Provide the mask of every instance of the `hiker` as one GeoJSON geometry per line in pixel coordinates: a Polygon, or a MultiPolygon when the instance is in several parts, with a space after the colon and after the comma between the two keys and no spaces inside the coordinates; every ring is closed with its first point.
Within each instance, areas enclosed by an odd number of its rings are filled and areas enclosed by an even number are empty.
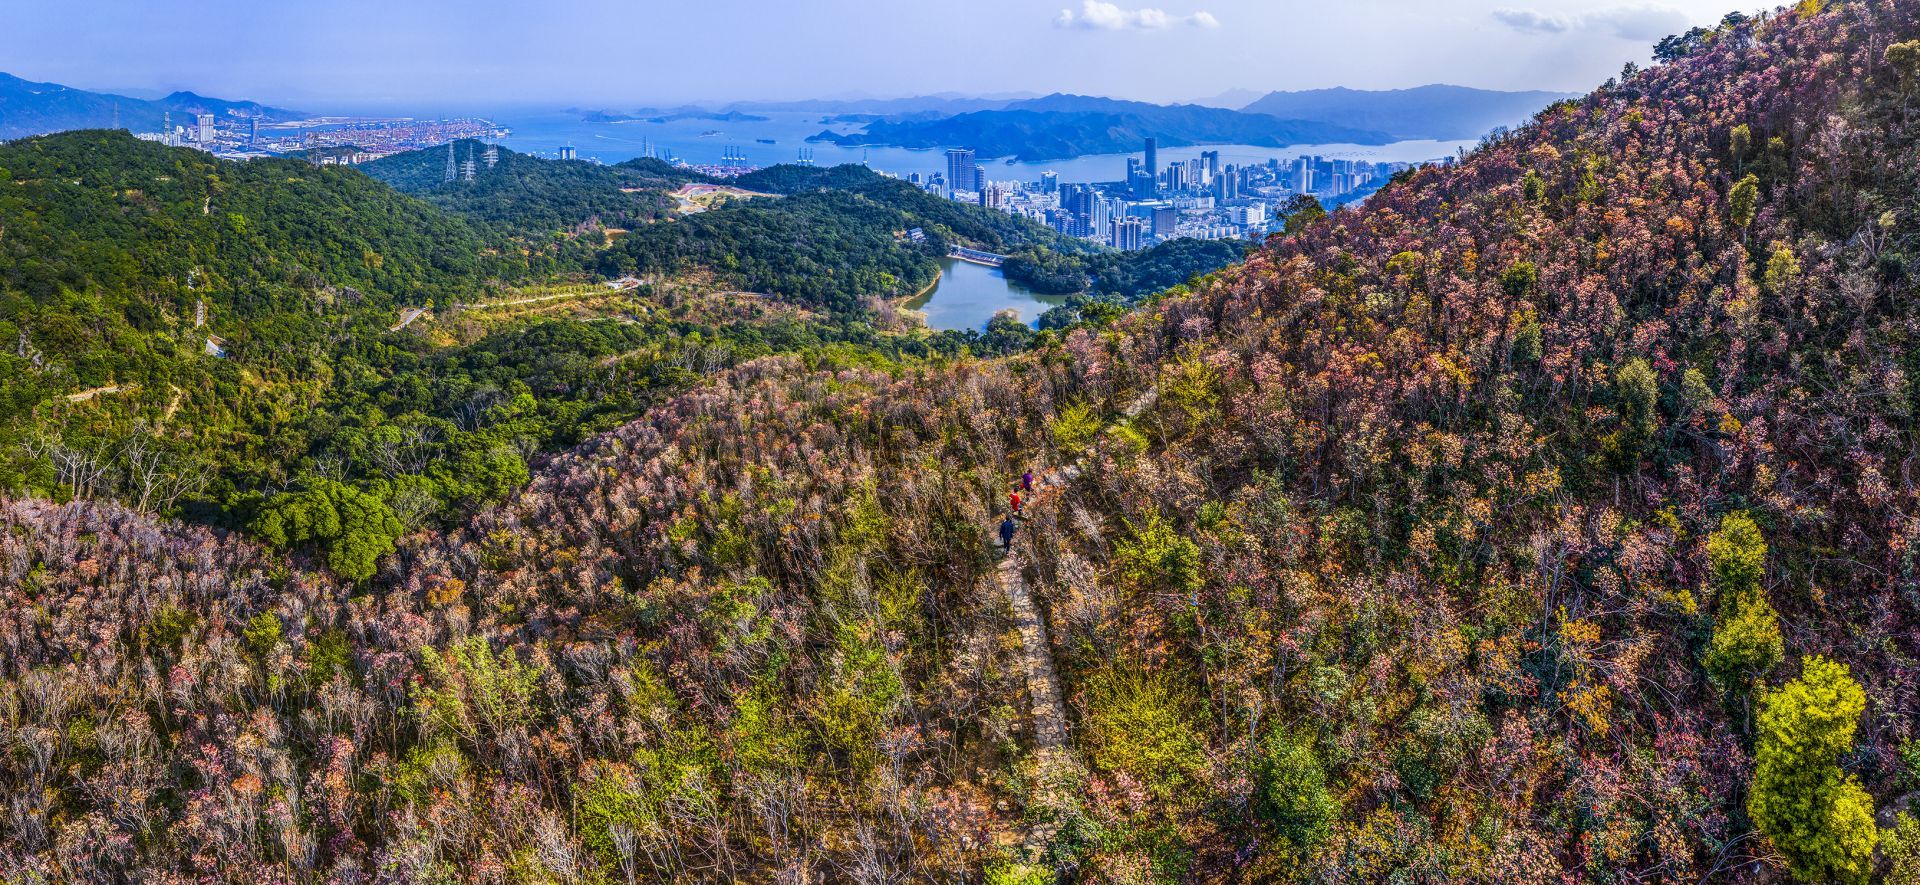
{"type": "Polygon", "coordinates": [[[1022,504],[1022,500],[1020,492],[1017,489],[1009,493],[1009,500],[1010,506],[1014,515],[1023,515],[1022,504]]]}
{"type": "Polygon", "coordinates": [[[999,528],[1003,552],[1010,552],[1012,540],[1017,530],[1017,526],[1012,516],[1008,515],[1003,521],[999,528]]]}
{"type": "Polygon", "coordinates": [[[1033,487],[1033,472],[1029,469],[1022,475],[1022,481],[1023,491],[1031,494],[1033,487]]]}

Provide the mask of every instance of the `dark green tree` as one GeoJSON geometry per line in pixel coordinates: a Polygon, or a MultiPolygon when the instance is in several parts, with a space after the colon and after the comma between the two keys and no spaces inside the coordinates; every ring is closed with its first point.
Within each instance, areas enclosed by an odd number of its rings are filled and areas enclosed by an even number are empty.
{"type": "Polygon", "coordinates": [[[1603,454],[1610,464],[1619,472],[1630,472],[1636,469],[1658,427],[1656,408],[1658,396],[1658,377],[1645,359],[1634,357],[1615,370],[1614,391],[1619,422],[1618,428],[1603,440],[1603,454]]]}
{"type": "Polygon", "coordinates": [[[1339,802],[1328,789],[1325,770],[1309,742],[1295,739],[1284,729],[1275,728],[1263,741],[1253,767],[1256,812],[1296,851],[1311,848],[1327,836],[1340,810],[1339,802]]]}
{"type": "Polygon", "coordinates": [[[304,490],[276,495],[255,519],[252,529],[264,542],[283,548],[310,543],[322,553],[329,568],[342,577],[355,581],[368,580],[377,570],[377,558],[393,551],[403,528],[391,508],[378,498],[333,480],[315,479],[304,490]]]}

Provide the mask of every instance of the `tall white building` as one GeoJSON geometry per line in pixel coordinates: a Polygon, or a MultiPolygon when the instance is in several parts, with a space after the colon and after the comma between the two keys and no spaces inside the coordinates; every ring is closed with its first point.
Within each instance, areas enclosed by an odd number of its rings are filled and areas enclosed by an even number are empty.
{"type": "Polygon", "coordinates": [[[214,118],[213,114],[200,114],[198,117],[197,142],[203,145],[207,145],[213,143],[215,139],[214,118]]]}

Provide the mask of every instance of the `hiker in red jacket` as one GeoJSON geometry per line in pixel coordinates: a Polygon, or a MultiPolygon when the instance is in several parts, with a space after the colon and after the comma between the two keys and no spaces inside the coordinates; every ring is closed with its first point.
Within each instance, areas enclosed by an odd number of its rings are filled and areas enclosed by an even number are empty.
{"type": "Polygon", "coordinates": [[[1017,489],[1009,494],[1009,500],[1012,511],[1016,515],[1023,515],[1021,494],[1017,489]]]}

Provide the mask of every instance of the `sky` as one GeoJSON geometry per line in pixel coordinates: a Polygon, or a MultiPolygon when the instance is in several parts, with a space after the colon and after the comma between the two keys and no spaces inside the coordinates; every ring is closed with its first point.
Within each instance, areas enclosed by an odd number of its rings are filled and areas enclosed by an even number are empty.
{"type": "Polygon", "coordinates": [[[1162,102],[1196,100],[1227,92],[1330,87],[1393,88],[1440,82],[1488,88],[1587,92],[1632,60],[1644,62],[1658,37],[1715,22],[1733,7],[1724,0],[1599,3],[1564,0],[1102,0],[703,0],[698,3],[624,0],[10,0],[0,12],[0,70],[30,79],[143,96],[180,89],[320,111],[575,105],[619,110],[679,103],[828,97],[1069,92],[1162,102]]]}

